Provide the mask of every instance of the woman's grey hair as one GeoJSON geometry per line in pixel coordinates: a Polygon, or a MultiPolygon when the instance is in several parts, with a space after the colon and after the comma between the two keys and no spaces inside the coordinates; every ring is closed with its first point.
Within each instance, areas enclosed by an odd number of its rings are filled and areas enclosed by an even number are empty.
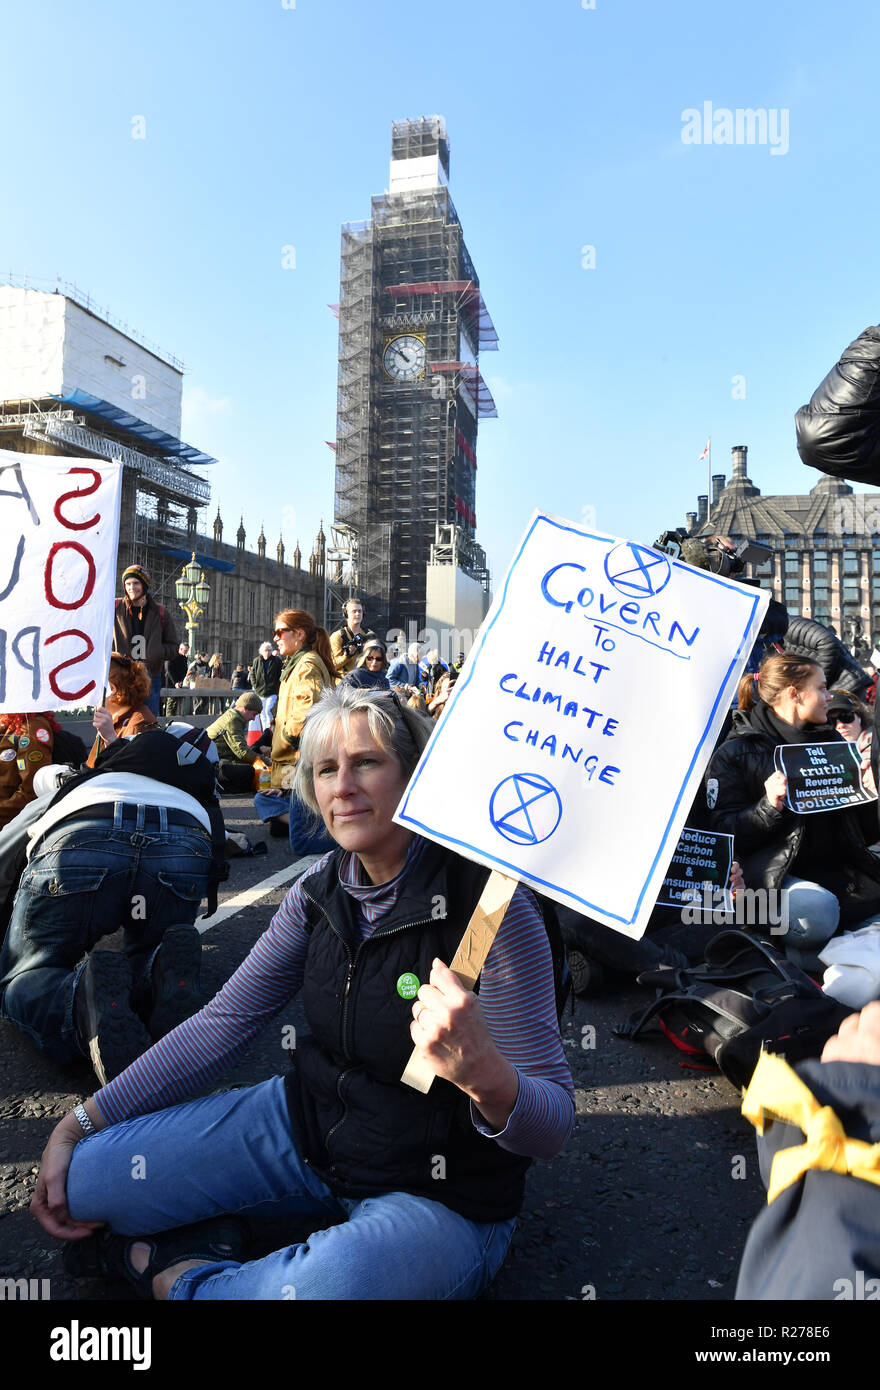
{"type": "Polygon", "coordinates": [[[298,799],[315,814],[320,815],[314,788],[314,768],[339,728],[347,735],[352,714],[365,713],[370,734],[375,743],[392,754],[408,776],[412,774],[433,731],[433,721],[406,707],[391,693],[361,688],[343,683],[331,691],[326,692],[308,713],[300,738],[300,755],[294,787],[298,799]]]}

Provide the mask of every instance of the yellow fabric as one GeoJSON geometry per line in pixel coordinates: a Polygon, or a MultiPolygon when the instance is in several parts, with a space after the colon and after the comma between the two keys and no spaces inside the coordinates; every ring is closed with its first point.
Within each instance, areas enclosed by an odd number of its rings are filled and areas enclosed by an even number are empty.
{"type": "Polygon", "coordinates": [[[805,1143],[779,1151],[773,1159],[767,1198],[768,1204],[812,1168],[850,1175],[880,1186],[880,1145],[849,1139],[833,1109],[820,1103],[784,1059],[774,1054],[762,1053],[743,1101],[742,1113],[763,1135],[765,1119],[788,1122],[798,1126],[805,1135],[805,1143]]]}
{"type": "Polygon", "coordinates": [[[272,764],[271,787],[287,790],[292,785],[293,775],[300,754],[291,747],[291,740],[300,735],[308,712],[326,688],[332,689],[335,681],[317,652],[307,651],[287,677],[281,682],[276,710],[271,756],[272,764]]]}

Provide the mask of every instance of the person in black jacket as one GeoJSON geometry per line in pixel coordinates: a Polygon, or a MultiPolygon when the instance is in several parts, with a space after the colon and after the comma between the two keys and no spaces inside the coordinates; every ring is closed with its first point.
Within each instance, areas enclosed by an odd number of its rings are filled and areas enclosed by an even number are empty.
{"type": "Polygon", "coordinates": [[[768,912],[785,930],[781,937],[787,956],[807,970],[822,970],[816,955],[841,924],[852,930],[880,917],[880,863],[866,848],[876,836],[874,806],[798,815],[786,807],[786,777],[775,769],[774,749],[782,744],[844,741],[825,723],[829,698],[821,666],[784,653],[766,659],[758,675],[756,697],[751,676],[743,679],[733,733],[714,753],[705,780],[710,829],[734,834],[734,852],[743,869],[746,887],[783,895],[777,904],[768,897],[768,912]]]}
{"type": "Polygon", "coordinates": [[[261,725],[264,730],[268,729],[272,722],[279,692],[282,672],[282,659],[274,654],[270,642],[263,642],[248,674],[253,692],[261,697],[263,704],[261,715],[261,725]]]}
{"type": "Polygon", "coordinates": [[[823,380],[810,399],[796,414],[797,448],[803,463],[831,476],[863,484],[880,485],[880,326],[871,326],[849,345],[836,365],[823,380]]]}
{"type": "Polygon", "coordinates": [[[790,617],[784,639],[785,650],[818,663],[823,669],[828,687],[848,690],[862,698],[870,685],[870,676],[849,653],[840,639],[828,628],[814,620],[801,617],[790,617]]]}
{"type": "MultiPolygon", "coordinates": [[[[869,326],[846,349],[840,359],[815,390],[808,404],[800,408],[795,417],[798,453],[805,464],[831,476],[857,483],[880,486],[880,326],[869,326]]],[[[880,776],[880,738],[875,734],[872,751],[872,768],[876,780],[880,776]]],[[[875,701],[875,729],[880,728],[880,707],[875,701]]],[[[857,689],[856,693],[864,698],[864,691],[857,689]]]]}
{"type": "Polygon", "coordinates": [[[41,806],[42,816],[29,825],[27,856],[0,956],[0,1013],[57,1064],[67,1065],[89,1056],[102,1084],[121,1071],[157,1039],[199,1007],[200,935],[194,924],[202,898],[215,893],[222,860],[222,819],[214,788],[217,754],[204,732],[176,723],[171,732],[152,730],[130,740],[116,739],[101,751],[95,767],[66,782],[41,806]],[[124,926],[125,951],[95,950],[96,942],[124,926]]]}

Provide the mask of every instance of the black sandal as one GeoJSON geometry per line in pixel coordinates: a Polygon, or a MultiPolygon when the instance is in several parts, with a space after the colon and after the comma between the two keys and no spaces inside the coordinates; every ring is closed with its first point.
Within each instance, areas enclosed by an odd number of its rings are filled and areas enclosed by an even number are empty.
{"type": "Polygon", "coordinates": [[[198,1260],[213,1264],[222,1261],[241,1261],[248,1240],[245,1224],[236,1217],[222,1217],[148,1236],[128,1236],[115,1234],[106,1229],[98,1231],[81,1241],[67,1245],[61,1256],[66,1273],[77,1278],[106,1277],[125,1281],[142,1299],[153,1300],[152,1282],[156,1275],[183,1261],[198,1260]],[[150,1255],[145,1269],[139,1273],[131,1263],[130,1252],[134,1243],[150,1246],[150,1255]]]}

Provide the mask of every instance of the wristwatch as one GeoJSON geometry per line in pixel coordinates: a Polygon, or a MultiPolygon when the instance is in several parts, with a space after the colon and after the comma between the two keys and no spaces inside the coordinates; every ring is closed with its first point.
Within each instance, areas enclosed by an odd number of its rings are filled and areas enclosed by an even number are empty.
{"type": "Polygon", "coordinates": [[[95,1127],[84,1107],[82,1103],[75,1106],[72,1112],[83,1130],[83,1138],[98,1131],[95,1127]]]}

